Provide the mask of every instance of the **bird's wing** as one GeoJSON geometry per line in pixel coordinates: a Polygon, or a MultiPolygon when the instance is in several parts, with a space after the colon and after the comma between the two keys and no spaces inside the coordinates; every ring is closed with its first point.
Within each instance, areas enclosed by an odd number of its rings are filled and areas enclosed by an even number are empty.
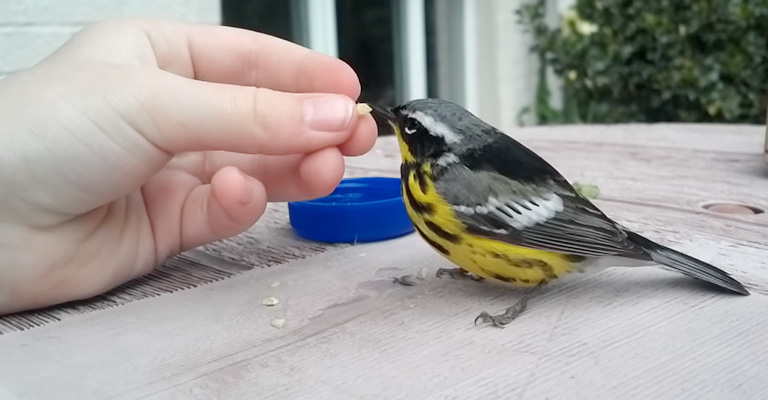
{"type": "Polygon", "coordinates": [[[441,173],[436,182],[436,189],[453,208],[457,216],[471,233],[516,245],[572,255],[592,257],[615,255],[634,257],[643,256],[644,252],[628,239],[622,228],[606,216],[590,202],[575,192],[572,188],[559,174],[545,177],[537,182],[523,182],[511,179],[495,171],[485,170],[473,170],[464,164],[455,164],[441,173]]]}

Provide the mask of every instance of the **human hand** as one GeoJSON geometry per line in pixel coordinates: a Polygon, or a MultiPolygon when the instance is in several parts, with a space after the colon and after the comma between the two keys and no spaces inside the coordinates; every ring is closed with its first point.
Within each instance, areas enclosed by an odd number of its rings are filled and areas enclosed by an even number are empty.
{"type": "Polygon", "coordinates": [[[101,23],[84,29],[47,59],[29,69],[0,81],[0,290],[0,314],[92,297],[148,272],[172,254],[242,232],[258,220],[269,201],[303,200],[329,194],[345,173],[343,155],[354,156],[370,151],[376,138],[376,124],[370,116],[359,116],[354,109],[361,85],[352,69],[341,61],[276,38],[244,30],[161,21],[132,20],[101,23]]]}

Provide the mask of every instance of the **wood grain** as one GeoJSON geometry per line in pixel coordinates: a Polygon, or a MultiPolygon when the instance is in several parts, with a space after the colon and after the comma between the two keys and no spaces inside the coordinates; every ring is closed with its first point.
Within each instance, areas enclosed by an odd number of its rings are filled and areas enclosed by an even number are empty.
{"type": "MultiPolygon", "coordinates": [[[[701,208],[701,204],[710,201],[728,201],[751,204],[764,209],[766,213],[738,218],[744,220],[768,225],[768,167],[762,162],[759,143],[760,127],[727,126],[716,131],[721,138],[709,132],[714,128],[702,126],[701,140],[697,139],[688,125],[668,127],[664,125],[655,128],[627,127],[622,126],[529,128],[510,131],[510,135],[535,151],[562,173],[568,180],[593,183],[599,185],[602,201],[629,202],[675,208],[697,214],[709,213],[701,208]]],[[[396,176],[399,160],[395,140],[381,141],[375,150],[362,157],[348,160],[347,165],[359,174],[366,170],[373,174],[396,176]]]]}
{"type": "Polygon", "coordinates": [[[309,257],[315,254],[345,246],[345,244],[316,243],[304,240],[296,236],[291,229],[288,218],[286,203],[275,203],[269,205],[267,210],[257,224],[239,235],[209,244],[169,259],[149,274],[126,283],[104,294],[88,299],[57,306],[0,316],[0,336],[11,332],[22,331],[61,321],[76,315],[104,310],[129,303],[178,291],[190,289],[231,277],[254,268],[265,268],[295,259],[309,257]]]}
{"type": "MultiPolygon", "coordinates": [[[[763,130],[759,127],[649,125],[645,126],[556,127],[525,129],[513,132],[573,179],[598,183],[603,194],[595,203],[617,220],[648,237],[720,266],[746,284],[753,294],[747,297],[729,295],[686,277],[656,268],[614,268],[595,275],[580,275],[549,287],[530,301],[528,311],[505,330],[471,324],[479,311],[499,312],[517,300],[522,291],[494,284],[434,278],[435,269],[451,266],[414,234],[385,242],[338,247],[264,268],[254,268],[218,281],[92,313],[75,315],[60,322],[0,336],[0,388],[19,399],[412,399],[593,399],[597,398],[722,399],[762,399],[768,388],[768,295],[768,225],[763,216],[721,215],[696,208],[699,201],[720,198],[767,205],[768,189],[760,168],[763,130]],[[430,270],[429,278],[410,288],[394,284],[390,277],[417,271],[424,266],[430,270]],[[267,296],[276,296],[281,303],[269,308],[260,302],[267,296]],[[286,318],[287,325],[280,330],[269,325],[273,318],[286,318]]],[[[398,160],[391,137],[377,143],[377,150],[359,159],[348,159],[348,176],[396,175],[398,160]]],[[[235,238],[215,256],[258,263],[246,239],[235,238]]]]}

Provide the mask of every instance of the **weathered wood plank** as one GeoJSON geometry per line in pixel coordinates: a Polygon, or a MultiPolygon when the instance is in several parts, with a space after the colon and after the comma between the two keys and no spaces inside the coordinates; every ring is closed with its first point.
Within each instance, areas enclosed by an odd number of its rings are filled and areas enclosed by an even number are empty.
{"type": "Polygon", "coordinates": [[[541,126],[520,128],[509,128],[504,131],[517,139],[528,140],[545,137],[549,140],[556,140],[560,142],[601,143],[633,146],[674,148],[678,149],[752,154],[756,152],[762,153],[762,135],[765,127],[757,125],[727,124],[696,124],[674,123],[659,123],[657,124],[626,124],[541,126]]]}
{"type": "MultiPolygon", "coordinates": [[[[633,132],[640,128],[611,131],[606,127],[584,127],[532,128],[517,130],[514,136],[548,161],[569,180],[593,183],[599,186],[602,200],[650,204],[687,210],[693,213],[710,213],[700,208],[701,204],[711,201],[726,201],[747,203],[768,211],[768,167],[762,161],[761,148],[758,144],[761,130],[735,127],[737,135],[728,130],[718,131],[721,139],[697,140],[695,136],[679,134],[673,137],[684,136],[691,148],[681,148],[676,140],[659,144],[652,141],[658,134],[656,129],[647,134],[633,132]],[[714,150],[719,145],[722,151],[714,150]]],[[[360,159],[348,159],[349,175],[370,174],[397,176],[397,146],[392,137],[379,141],[375,150],[360,159]]],[[[762,214],[745,216],[728,215],[727,220],[737,219],[768,225],[768,212],[762,214]]]]}
{"type": "Polygon", "coordinates": [[[295,235],[291,229],[285,203],[273,203],[268,206],[267,210],[258,223],[240,235],[215,242],[170,259],[150,274],[126,283],[102,295],[89,299],[62,305],[8,315],[0,316],[0,336],[7,333],[26,330],[67,319],[75,315],[92,312],[102,311],[132,302],[181,290],[187,290],[213,282],[228,278],[253,268],[265,268],[295,259],[310,257],[318,253],[344,247],[345,244],[316,243],[304,240],[295,235]]]}
{"type": "MultiPolygon", "coordinates": [[[[726,216],[697,210],[698,202],[718,198],[767,204],[768,189],[761,163],[763,127],[650,125],[626,126],[525,128],[512,134],[542,154],[571,179],[598,183],[603,195],[595,202],[612,217],[642,234],[729,270],[754,293],[748,297],[727,295],[673,273],[654,268],[608,270],[598,275],[577,277],[547,289],[531,301],[527,312],[504,331],[471,323],[482,309],[497,313],[518,299],[521,291],[492,284],[429,278],[414,288],[392,284],[391,276],[451,266],[414,235],[385,242],[336,248],[269,268],[255,268],[197,288],[131,302],[111,309],[70,317],[58,323],[0,336],[0,387],[19,399],[311,398],[356,399],[454,398],[579,399],[605,398],[716,399],[723,398],[760,399],[768,389],[768,319],[763,318],[768,302],[768,226],[764,216],[726,216]],[[269,295],[282,300],[275,308],[260,304],[269,295]],[[283,330],[269,326],[273,318],[286,318],[283,330]]],[[[391,136],[378,142],[376,150],[360,159],[348,159],[348,176],[397,174],[399,160],[391,136]]],[[[255,241],[244,236],[231,239],[212,253],[238,265],[262,266],[263,259],[253,252],[254,244],[264,245],[271,232],[255,241]]],[[[288,227],[284,223],[270,231],[280,237],[288,227]]]]}
{"type": "MultiPolygon", "coordinates": [[[[481,310],[498,311],[514,302],[520,292],[495,285],[430,278],[417,287],[403,287],[393,284],[388,277],[428,267],[432,270],[449,265],[414,235],[383,243],[354,246],[268,269],[260,269],[200,288],[124,305],[105,314],[88,314],[28,332],[8,335],[0,340],[0,377],[19,398],[181,398],[456,398],[486,398],[504,394],[519,398],[585,398],[595,393],[614,399],[630,390],[643,396],[654,394],[669,399],[687,395],[741,394],[740,398],[753,398],[767,383],[753,378],[768,366],[765,338],[768,320],[761,318],[768,306],[768,297],[758,293],[748,297],[724,295],[676,274],[652,268],[610,270],[595,276],[577,277],[534,298],[526,315],[504,330],[472,326],[472,320],[481,310]],[[262,298],[273,295],[282,301],[273,309],[261,305],[262,298]],[[287,318],[287,327],[277,330],[268,325],[272,318],[287,318]]],[[[727,237],[716,226],[698,225],[698,235],[689,235],[696,222],[676,210],[664,210],[642,217],[647,207],[620,205],[626,215],[635,215],[637,228],[658,227],[648,234],[718,263],[751,285],[764,287],[768,276],[767,246],[759,242],[759,233],[732,227],[739,239],[727,237]]]]}

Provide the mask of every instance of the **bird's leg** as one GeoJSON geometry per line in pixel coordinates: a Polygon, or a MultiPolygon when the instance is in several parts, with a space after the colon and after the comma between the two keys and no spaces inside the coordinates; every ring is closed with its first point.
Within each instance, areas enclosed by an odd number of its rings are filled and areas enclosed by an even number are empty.
{"type": "Polygon", "coordinates": [[[528,301],[537,290],[540,287],[544,285],[544,283],[539,283],[538,285],[532,288],[523,294],[523,297],[516,303],[506,309],[504,313],[496,315],[491,315],[485,311],[481,312],[475,319],[474,323],[477,325],[478,320],[482,320],[482,322],[488,322],[492,324],[496,327],[502,328],[517,318],[526,310],[528,301]]]}
{"type": "Polygon", "coordinates": [[[478,282],[484,280],[484,278],[470,274],[469,272],[462,268],[450,268],[452,269],[444,268],[439,268],[436,273],[436,278],[441,278],[447,275],[454,279],[471,279],[478,282]]]}

